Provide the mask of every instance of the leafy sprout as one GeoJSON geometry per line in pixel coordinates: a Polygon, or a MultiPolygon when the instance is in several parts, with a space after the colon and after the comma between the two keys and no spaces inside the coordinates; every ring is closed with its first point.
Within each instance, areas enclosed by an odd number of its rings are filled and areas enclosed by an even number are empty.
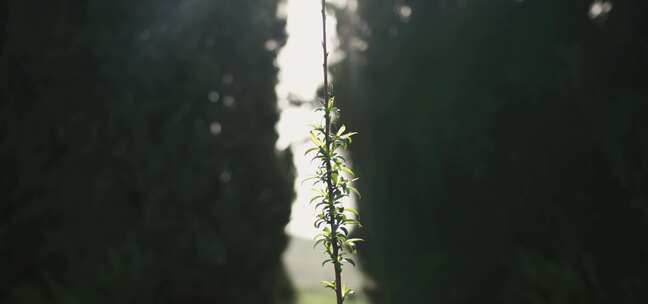
{"type": "Polygon", "coordinates": [[[342,302],[355,292],[345,286],[341,285],[341,274],[344,263],[356,266],[356,262],[348,254],[356,252],[357,244],[364,240],[350,237],[350,231],[353,226],[361,226],[358,210],[343,205],[343,199],[355,195],[360,197],[360,193],[352,184],[358,179],[341,152],[349,147],[356,132],[350,132],[344,124],[336,127],[331,121],[332,113],[339,113],[339,109],[335,105],[335,97],[330,97],[325,105],[315,110],[324,112],[324,124],[316,124],[311,126],[310,137],[312,147],[306,150],[305,156],[309,156],[318,164],[314,175],[305,179],[304,182],[311,182],[313,186],[313,194],[309,203],[314,204],[317,212],[313,225],[321,231],[315,238],[313,247],[321,247],[327,255],[321,266],[332,264],[336,273],[336,281],[322,281],[323,286],[339,293],[342,302]]]}

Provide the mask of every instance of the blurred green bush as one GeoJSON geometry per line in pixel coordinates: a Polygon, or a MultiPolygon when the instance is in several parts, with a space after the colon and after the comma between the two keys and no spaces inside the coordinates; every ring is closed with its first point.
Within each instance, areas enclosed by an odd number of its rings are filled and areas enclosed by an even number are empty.
{"type": "Polygon", "coordinates": [[[595,1],[526,0],[464,1],[422,0],[358,0],[358,16],[340,10],[339,27],[346,56],[335,68],[336,94],[350,128],[363,131],[353,146],[354,169],[362,178],[359,182],[366,245],[360,251],[364,268],[376,282],[372,299],[377,303],[639,303],[648,302],[648,243],[644,242],[648,225],[648,114],[647,3],[639,0],[606,2],[612,11],[591,11],[595,1]]]}
{"type": "Polygon", "coordinates": [[[274,87],[277,80],[276,51],[264,48],[269,40],[283,46],[285,22],[276,18],[277,0],[209,1],[205,0],[119,1],[81,0],[29,1],[4,1],[1,42],[0,117],[0,303],[287,303],[293,295],[279,258],[286,244],[284,227],[288,221],[293,193],[293,171],[289,153],[275,151],[277,111],[274,87]]]}

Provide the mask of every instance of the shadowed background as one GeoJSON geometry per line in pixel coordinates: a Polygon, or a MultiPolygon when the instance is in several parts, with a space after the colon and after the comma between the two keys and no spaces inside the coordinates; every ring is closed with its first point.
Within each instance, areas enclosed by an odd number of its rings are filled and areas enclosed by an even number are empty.
{"type": "Polygon", "coordinates": [[[645,303],[648,299],[648,135],[648,23],[648,6],[646,1],[536,0],[454,1],[442,0],[358,0],[359,23],[352,15],[339,28],[350,33],[346,41],[347,58],[335,68],[336,92],[350,126],[362,133],[350,148],[364,198],[359,201],[367,243],[360,251],[365,269],[377,284],[371,291],[374,303],[645,303]]]}
{"type": "MultiPolygon", "coordinates": [[[[363,199],[358,202],[365,229],[355,232],[368,240],[360,249],[360,264],[367,277],[365,289],[371,303],[648,303],[648,73],[648,5],[645,1],[541,0],[354,0],[330,10],[337,19],[341,61],[331,68],[335,93],[348,127],[360,132],[350,151],[363,199]]],[[[2,0],[0,12],[0,303],[293,303],[305,282],[325,278],[308,266],[319,262],[306,241],[296,240],[281,260],[289,242],[285,232],[295,195],[293,159],[287,144],[278,146],[277,57],[287,39],[279,0],[116,0],[2,0]]],[[[353,286],[361,282],[356,272],[347,276],[353,286]]],[[[280,99],[291,90],[278,90],[280,99]]]]}
{"type": "Polygon", "coordinates": [[[118,1],[82,0],[32,1],[2,1],[2,32],[0,132],[0,303],[270,303],[290,300],[291,290],[279,259],[287,240],[283,230],[289,219],[293,176],[290,155],[275,151],[277,113],[274,89],[276,82],[275,51],[266,47],[269,43],[280,47],[285,39],[282,20],[276,18],[277,0],[210,1],[206,0],[118,1]]]}

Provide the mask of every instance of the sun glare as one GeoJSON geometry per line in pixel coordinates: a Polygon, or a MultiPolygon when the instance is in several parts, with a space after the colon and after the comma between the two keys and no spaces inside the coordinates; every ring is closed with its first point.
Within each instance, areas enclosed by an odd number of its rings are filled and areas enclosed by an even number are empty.
{"type": "MultiPolygon", "coordinates": [[[[286,0],[278,12],[279,16],[288,18],[286,29],[288,36],[287,42],[278,55],[277,65],[280,69],[279,78],[279,83],[276,88],[281,116],[277,126],[279,137],[277,144],[277,149],[284,149],[290,147],[294,156],[294,162],[297,174],[295,187],[297,196],[292,208],[291,220],[286,229],[289,234],[302,237],[311,238],[318,232],[311,223],[315,212],[312,206],[307,205],[309,194],[309,185],[302,185],[300,181],[314,173],[314,165],[302,155],[306,149],[309,128],[310,124],[319,122],[320,116],[307,105],[297,105],[291,104],[290,99],[295,99],[303,101],[312,101],[316,96],[316,91],[322,84],[322,60],[320,0],[286,0]]],[[[327,18],[327,25],[329,29],[327,41],[331,47],[331,57],[334,61],[337,57],[335,51],[339,43],[337,38],[335,17],[329,14],[327,18]]],[[[345,5],[347,1],[343,0],[330,2],[336,5],[345,5]]]]}

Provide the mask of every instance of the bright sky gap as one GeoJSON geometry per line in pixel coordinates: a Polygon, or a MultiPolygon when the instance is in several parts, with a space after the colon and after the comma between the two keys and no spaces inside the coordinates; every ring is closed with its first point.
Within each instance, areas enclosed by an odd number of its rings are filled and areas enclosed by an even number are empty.
{"type": "MultiPolygon", "coordinates": [[[[316,97],[316,91],[322,84],[321,14],[320,9],[321,2],[317,0],[286,0],[278,12],[280,16],[288,18],[286,29],[288,36],[287,44],[283,47],[278,56],[277,64],[280,69],[279,82],[276,89],[281,113],[281,117],[276,127],[279,134],[277,149],[284,149],[290,146],[292,150],[297,174],[295,185],[297,196],[292,208],[291,220],[286,229],[290,235],[306,238],[312,238],[317,234],[317,230],[313,227],[312,223],[315,213],[314,207],[307,204],[310,194],[310,188],[309,184],[302,185],[301,181],[305,178],[314,174],[314,164],[303,155],[308,146],[307,138],[310,129],[309,125],[320,121],[321,115],[317,113],[308,105],[297,106],[290,104],[289,99],[294,98],[299,100],[310,101],[316,97]]],[[[328,42],[331,47],[331,57],[333,61],[339,57],[336,51],[338,44],[335,17],[330,13],[327,18],[327,27],[334,30],[328,31],[328,42]]],[[[345,5],[347,0],[330,1],[337,5],[345,5]]]]}

